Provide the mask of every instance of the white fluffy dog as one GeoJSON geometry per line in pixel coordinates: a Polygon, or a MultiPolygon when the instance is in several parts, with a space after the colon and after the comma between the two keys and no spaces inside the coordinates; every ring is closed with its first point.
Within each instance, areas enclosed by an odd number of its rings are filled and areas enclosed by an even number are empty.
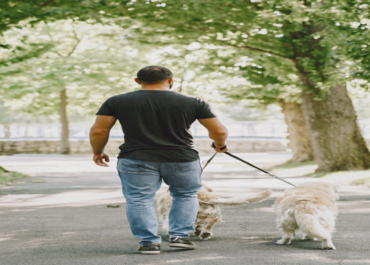
{"type": "MultiPolygon", "coordinates": [[[[198,192],[199,208],[196,220],[194,226],[194,234],[204,240],[210,239],[213,234],[212,234],[211,230],[214,224],[220,223],[222,219],[221,211],[218,205],[239,205],[248,204],[265,200],[271,195],[271,191],[267,190],[253,196],[247,196],[231,198],[225,199],[211,194],[212,190],[203,184],[202,183],[202,188],[198,192]]],[[[162,223],[164,229],[168,229],[168,215],[172,205],[172,198],[169,192],[167,192],[160,196],[157,201],[157,209],[159,213],[159,219],[162,223]]]]}
{"type": "Polygon", "coordinates": [[[277,223],[278,227],[283,234],[281,240],[277,241],[277,244],[290,244],[296,233],[299,230],[304,233],[303,239],[320,239],[322,242],[322,249],[336,249],[331,240],[331,234],[334,230],[337,213],[337,208],[335,201],[340,198],[337,194],[337,187],[329,183],[323,182],[313,182],[311,183],[306,183],[290,189],[286,190],[284,194],[281,198],[277,199],[274,205],[274,209],[278,214],[277,223]]]}

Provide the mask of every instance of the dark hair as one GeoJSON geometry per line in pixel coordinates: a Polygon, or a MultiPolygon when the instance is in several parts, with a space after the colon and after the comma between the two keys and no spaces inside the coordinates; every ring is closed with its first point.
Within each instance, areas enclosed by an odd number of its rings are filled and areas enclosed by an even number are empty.
{"type": "Polygon", "coordinates": [[[138,71],[137,73],[137,77],[141,83],[153,84],[160,83],[172,77],[173,76],[172,72],[168,69],[164,67],[160,66],[146,66],[138,71]]]}

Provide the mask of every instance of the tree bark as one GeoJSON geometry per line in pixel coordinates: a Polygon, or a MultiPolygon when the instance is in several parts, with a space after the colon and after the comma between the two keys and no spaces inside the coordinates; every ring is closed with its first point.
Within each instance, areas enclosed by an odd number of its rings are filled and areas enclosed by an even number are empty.
{"type": "Polygon", "coordinates": [[[62,154],[68,154],[70,153],[69,140],[69,125],[67,115],[67,98],[66,89],[63,89],[60,94],[60,111],[61,131],[60,152],[62,154]]]}
{"type": "Polygon", "coordinates": [[[3,124],[3,129],[5,138],[9,138],[11,137],[11,133],[9,124],[3,124]]]}
{"type": "Polygon", "coordinates": [[[282,103],[282,111],[284,114],[286,123],[288,127],[289,139],[289,146],[292,151],[293,157],[288,162],[299,162],[310,161],[314,160],[314,157],[310,138],[304,117],[302,109],[301,104],[287,102],[283,100],[282,103]]]}
{"type": "MultiPolygon", "coordinates": [[[[357,122],[357,116],[347,91],[346,84],[341,84],[331,88],[322,100],[315,99],[315,93],[302,92],[302,106],[304,115],[311,139],[315,160],[318,165],[317,172],[325,172],[347,170],[357,170],[370,168],[370,153],[357,122]]],[[[301,79],[308,87],[312,84],[307,76],[303,76],[301,79]]]]}

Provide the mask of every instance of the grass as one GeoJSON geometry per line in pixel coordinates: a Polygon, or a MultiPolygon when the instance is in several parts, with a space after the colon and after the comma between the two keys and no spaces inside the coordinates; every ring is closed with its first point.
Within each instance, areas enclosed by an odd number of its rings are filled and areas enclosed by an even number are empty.
{"type": "MultiPolygon", "coordinates": [[[[316,178],[321,178],[327,175],[329,173],[327,172],[315,172],[313,173],[312,173],[304,175],[304,176],[316,178]]],[[[332,173],[331,171],[330,173],[332,173]]]]}
{"type": "Polygon", "coordinates": [[[315,161],[298,162],[289,162],[288,160],[288,162],[278,165],[277,165],[272,168],[277,169],[288,169],[301,167],[305,166],[316,165],[315,161]]]}
{"type": "Polygon", "coordinates": [[[22,173],[9,171],[5,169],[2,167],[0,167],[0,185],[3,185],[14,182],[23,178],[27,176],[23,174],[22,173]]]}
{"type": "Polygon", "coordinates": [[[361,179],[353,181],[352,183],[360,185],[365,185],[369,187],[370,187],[370,178],[363,178],[365,179],[361,179]]]}
{"type": "Polygon", "coordinates": [[[300,171],[300,173],[299,174],[307,177],[316,178],[321,178],[332,172],[314,172],[317,167],[317,165],[315,161],[295,162],[289,162],[289,161],[282,164],[274,166],[273,169],[276,170],[292,170],[292,169],[300,171]]]}

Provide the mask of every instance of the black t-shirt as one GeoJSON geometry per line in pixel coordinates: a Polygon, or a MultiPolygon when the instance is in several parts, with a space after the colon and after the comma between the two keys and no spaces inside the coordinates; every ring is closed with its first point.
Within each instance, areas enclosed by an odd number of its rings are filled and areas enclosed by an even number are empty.
{"type": "Polygon", "coordinates": [[[114,96],[108,99],[100,108],[96,115],[104,115],[116,117],[120,122],[124,135],[124,143],[119,147],[121,151],[118,158],[125,158],[137,160],[165,162],[189,162],[197,160],[199,156],[195,148],[193,138],[189,129],[192,123],[197,119],[203,119],[216,117],[208,103],[199,97],[188,96],[176,92],[164,90],[140,90],[133,92],[114,96]]]}

